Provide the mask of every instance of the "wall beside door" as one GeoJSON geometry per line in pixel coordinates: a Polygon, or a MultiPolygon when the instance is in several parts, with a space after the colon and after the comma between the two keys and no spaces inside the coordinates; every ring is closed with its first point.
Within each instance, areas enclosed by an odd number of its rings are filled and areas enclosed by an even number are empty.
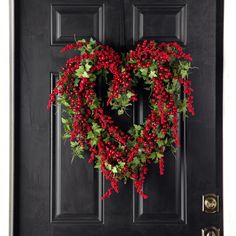
{"type": "Polygon", "coordinates": [[[235,139],[234,135],[236,131],[236,125],[235,121],[236,113],[236,96],[235,89],[236,85],[235,72],[235,63],[236,47],[230,47],[234,44],[234,40],[236,36],[236,32],[232,30],[233,24],[236,20],[235,9],[236,11],[236,2],[233,0],[225,0],[224,17],[224,75],[223,79],[224,83],[223,98],[223,125],[224,129],[223,136],[223,142],[224,170],[223,168],[224,173],[223,177],[224,183],[224,232],[226,236],[231,235],[236,235],[236,205],[233,204],[236,192],[235,184],[233,183],[236,177],[236,173],[235,168],[236,164],[235,151],[234,149],[235,145],[235,139]]]}

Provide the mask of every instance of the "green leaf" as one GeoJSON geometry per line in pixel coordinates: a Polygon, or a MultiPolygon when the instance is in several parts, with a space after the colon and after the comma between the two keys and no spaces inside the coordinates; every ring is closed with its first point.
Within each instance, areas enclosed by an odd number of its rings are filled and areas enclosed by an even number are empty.
{"type": "Polygon", "coordinates": [[[92,74],[89,74],[89,80],[92,82],[96,81],[96,75],[92,74]]]}
{"type": "Polygon", "coordinates": [[[148,68],[141,68],[140,71],[142,76],[147,76],[148,72],[148,68]]]}
{"type": "Polygon", "coordinates": [[[180,73],[182,78],[186,78],[188,75],[188,71],[184,70],[186,69],[181,69],[183,70],[180,70],[180,73]]]}
{"type": "Polygon", "coordinates": [[[152,152],[149,157],[149,159],[153,160],[155,164],[156,163],[158,162],[158,159],[162,158],[164,155],[162,153],[158,152],[152,152]]]}
{"type": "Polygon", "coordinates": [[[176,87],[178,84],[178,80],[174,79],[172,81],[172,87],[176,87]]]}
{"type": "Polygon", "coordinates": [[[155,72],[158,68],[158,64],[156,63],[152,63],[154,64],[151,64],[149,68],[150,68],[151,71],[155,70],[155,72]]]}
{"type": "Polygon", "coordinates": [[[105,142],[106,143],[110,141],[110,136],[108,136],[102,140],[105,142]]]}
{"type": "Polygon", "coordinates": [[[124,110],[123,109],[119,109],[118,111],[118,115],[123,115],[124,114],[124,110]]]}
{"type": "Polygon", "coordinates": [[[150,78],[157,77],[157,75],[155,71],[150,71],[149,76],[150,78]]]}
{"type": "Polygon", "coordinates": [[[75,157],[80,157],[78,158],[84,159],[84,157],[83,153],[84,149],[80,144],[79,142],[73,141],[75,142],[70,142],[70,144],[73,154],[72,161],[72,163],[75,157]]]}
{"type": "Polygon", "coordinates": [[[107,163],[105,163],[105,167],[109,170],[111,171],[112,169],[112,165],[107,163]]]}
{"type": "Polygon", "coordinates": [[[141,162],[144,163],[146,162],[146,155],[144,154],[143,153],[140,157],[141,162]]]}
{"type": "MultiPolygon", "coordinates": [[[[130,150],[135,144],[136,142],[134,139],[133,141],[129,140],[127,142],[127,146],[130,150]]],[[[132,135],[132,131],[131,129],[127,132],[132,135]]]]}
{"type": "Polygon", "coordinates": [[[139,161],[138,157],[134,157],[132,161],[132,163],[134,163],[137,167],[140,163],[140,159],[139,161]]]}
{"type": "Polygon", "coordinates": [[[154,104],[156,103],[151,103],[152,110],[153,109],[156,113],[158,110],[158,105],[154,104]]]}
{"type": "Polygon", "coordinates": [[[77,87],[79,83],[79,78],[77,76],[74,80],[74,86],[77,87]]]}
{"type": "Polygon", "coordinates": [[[100,107],[100,102],[96,97],[93,101],[92,105],[89,105],[89,106],[91,110],[96,109],[99,105],[100,107]]]}
{"type": "Polygon", "coordinates": [[[78,69],[77,68],[75,75],[76,73],[76,76],[80,78],[83,74],[85,71],[84,66],[81,65],[78,69]]]}
{"type": "Polygon", "coordinates": [[[179,108],[180,109],[178,109],[181,114],[182,112],[185,116],[187,112],[187,100],[185,97],[181,103],[180,101],[179,108]]]}
{"type": "Polygon", "coordinates": [[[98,141],[98,137],[99,137],[103,129],[95,122],[93,122],[92,125],[92,131],[89,131],[87,136],[87,140],[88,139],[90,140],[90,144],[93,146],[97,145],[98,141]]]}
{"type": "Polygon", "coordinates": [[[187,61],[180,61],[179,64],[179,68],[181,77],[183,78],[187,78],[188,76],[188,72],[191,67],[191,63],[187,61]]]}
{"type": "Polygon", "coordinates": [[[169,114],[168,119],[171,123],[174,117],[174,115],[170,115],[169,114]]]}
{"type": "Polygon", "coordinates": [[[77,146],[78,144],[78,142],[71,141],[70,144],[71,147],[73,148],[77,146]]]}
{"type": "Polygon", "coordinates": [[[92,146],[96,146],[98,142],[98,138],[96,137],[94,137],[94,138],[90,140],[90,142],[92,146]]]}
{"type": "Polygon", "coordinates": [[[94,164],[94,168],[96,168],[100,169],[101,165],[101,164],[100,160],[97,160],[95,166],[94,164]]]}
{"type": "Polygon", "coordinates": [[[89,78],[89,74],[85,71],[84,72],[82,75],[82,77],[87,78],[89,78]]]}
{"type": "Polygon", "coordinates": [[[161,158],[165,155],[163,153],[157,152],[156,155],[158,158],[161,158]]]}
{"type": "Polygon", "coordinates": [[[70,105],[66,100],[65,96],[62,96],[58,97],[57,101],[58,103],[63,105],[63,106],[67,108],[68,107],[70,107],[70,105]]]}
{"type": "Polygon", "coordinates": [[[99,136],[103,130],[96,122],[93,122],[92,125],[93,132],[95,136],[99,136]]]}
{"type": "Polygon", "coordinates": [[[89,43],[91,45],[96,45],[96,40],[94,40],[91,36],[89,43]]]}
{"type": "Polygon", "coordinates": [[[71,120],[69,119],[67,119],[63,117],[61,117],[61,119],[65,132],[67,132],[71,130],[71,120]]]}
{"type": "Polygon", "coordinates": [[[139,71],[135,73],[135,76],[139,78],[143,77],[142,76],[139,71]]]}
{"type": "Polygon", "coordinates": [[[140,125],[138,125],[134,124],[134,126],[127,132],[130,134],[135,138],[137,138],[142,135],[143,129],[144,128],[140,125]]]}
{"type": "Polygon", "coordinates": [[[89,131],[87,137],[87,139],[93,139],[95,136],[93,132],[91,131],[89,131]]]}
{"type": "Polygon", "coordinates": [[[70,138],[71,136],[71,134],[69,133],[64,133],[62,137],[64,140],[70,138]]]}
{"type": "Polygon", "coordinates": [[[113,167],[111,171],[114,173],[118,173],[118,171],[116,167],[113,167]]]}
{"type": "Polygon", "coordinates": [[[68,124],[69,123],[68,119],[66,119],[62,117],[61,118],[62,124],[68,124]]]}
{"type": "Polygon", "coordinates": [[[130,98],[134,96],[135,94],[130,91],[127,92],[127,97],[130,98]]]}
{"type": "Polygon", "coordinates": [[[69,124],[65,124],[63,125],[65,132],[67,132],[71,130],[71,128],[69,124]]]}
{"type": "Polygon", "coordinates": [[[142,126],[140,125],[138,125],[134,124],[134,126],[135,130],[139,131],[142,130],[142,126]]]}
{"type": "Polygon", "coordinates": [[[85,39],[81,39],[76,42],[85,43],[86,43],[86,40],[85,39]]]}
{"type": "Polygon", "coordinates": [[[163,139],[165,137],[165,133],[164,135],[160,130],[157,135],[157,136],[159,139],[163,139]]]}
{"type": "Polygon", "coordinates": [[[159,147],[160,147],[164,146],[165,142],[164,144],[164,140],[157,140],[157,143],[159,147]]]}
{"type": "Polygon", "coordinates": [[[153,160],[156,159],[156,153],[154,152],[152,152],[149,157],[149,159],[153,160]]]}
{"type": "Polygon", "coordinates": [[[126,163],[121,161],[119,162],[118,163],[120,168],[123,169],[126,163]]]}
{"type": "Polygon", "coordinates": [[[132,64],[136,63],[136,60],[131,59],[127,62],[132,64]]]}

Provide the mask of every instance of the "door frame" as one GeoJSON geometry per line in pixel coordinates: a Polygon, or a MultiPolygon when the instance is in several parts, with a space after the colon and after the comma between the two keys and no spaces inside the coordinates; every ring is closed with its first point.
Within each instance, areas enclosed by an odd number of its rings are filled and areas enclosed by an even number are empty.
{"type": "MultiPolygon", "coordinates": [[[[10,126],[10,130],[5,131],[9,133],[10,138],[9,142],[10,158],[10,162],[8,162],[7,157],[5,163],[7,167],[8,165],[10,170],[9,173],[10,177],[5,179],[9,182],[5,185],[10,188],[10,198],[9,200],[10,204],[9,215],[10,219],[5,219],[4,224],[9,226],[9,235],[13,236],[13,230],[14,222],[13,218],[14,214],[14,177],[15,173],[14,166],[14,135],[15,131],[14,126],[14,116],[15,118],[14,110],[15,106],[14,101],[15,97],[14,96],[15,86],[14,88],[15,74],[15,0],[9,0],[10,4],[8,15],[10,19],[10,48],[9,52],[10,58],[10,63],[9,67],[10,73],[10,83],[2,87],[8,88],[9,100],[5,105],[10,107],[10,120],[9,122],[10,126]]],[[[218,23],[217,31],[217,36],[218,40],[219,51],[223,56],[223,26],[222,21],[225,25],[230,22],[233,29],[233,22],[235,21],[229,19],[226,23],[223,18],[223,0],[218,0],[218,2],[222,3],[222,10],[219,14],[218,23]]],[[[224,189],[224,195],[230,196],[228,195],[234,196],[230,199],[232,200],[236,193],[232,187],[225,184],[224,189]]],[[[231,129],[231,133],[224,132],[224,143],[230,142],[232,140],[234,131],[233,133],[231,129]]],[[[230,9],[235,8],[236,10],[236,5],[233,0],[229,3],[230,0],[225,0],[228,1],[228,5],[226,4],[225,12],[229,11],[230,9]]],[[[234,74],[233,68],[227,68],[227,71],[224,71],[223,79],[227,78],[227,74],[234,74]]],[[[235,163],[227,166],[229,169],[231,165],[231,170],[227,169],[226,171],[230,171],[234,174],[234,178],[236,178],[236,172],[233,168],[236,164],[236,160],[234,159],[235,163]]],[[[226,88],[230,89],[230,87],[236,87],[236,82],[231,80],[226,82],[229,83],[226,88]],[[234,85],[228,85],[234,82],[234,85]]],[[[225,38],[232,38],[232,32],[225,32],[225,38]]],[[[218,86],[217,92],[222,93],[222,86],[218,86]]],[[[226,180],[224,175],[224,183],[230,182],[230,179],[226,180]]],[[[218,138],[222,138],[221,130],[218,138]]],[[[236,206],[230,209],[236,211],[236,206]]],[[[223,62],[222,60],[218,61],[219,65],[223,62]]],[[[232,145],[231,150],[232,154],[234,150],[232,145]]],[[[229,55],[224,55],[224,57],[227,59],[229,55]]],[[[234,97],[236,103],[236,94],[235,92],[234,97]]],[[[228,94],[226,90],[224,90],[224,94],[228,94]]],[[[227,120],[224,120],[224,124],[227,124],[227,120]]],[[[219,123],[222,123],[221,116],[219,123]]],[[[222,74],[222,69],[218,72],[222,74]]],[[[221,106],[222,101],[218,101],[221,106]]],[[[234,113],[236,117],[236,107],[234,113]]],[[[218,99],[222,100],[220,95],[218,99]]],[[[232,114],[232,108],[229,112],[232,114]]],[[[236,225],[236,216],[235,221],[234,225],[236,225]]],[[[225,156],[225,152],[224,150],[223,156],[225,156]]],[[[9,32],[6,33],[2,35],[8,34],[9,32]]],[[[224,220],[227,220],[226,216],[224,220]]],[[[225,68],[225,65],[222,66],[225,68]]],[[[222,150],[219,150],[220,153],[222,150]]],[[[229,153],[229,150],[226,151],[229,153]]],[[[224,225],[227,226],[227,224],[224,225]]],[[[230,234],[233,235],[233,233],[230,234]]]]}
{"type": "Polygon", "coordinates": [[[13,236],[14,232],[14,204],[15,202],[14,195],[15,183],[14,185],[15,173],[15,165],[14,161],[15,157],[14,153],[15,147],[15,111],[14,113],[15,107],[15,55],[15,1],[17,0],[9,0],[10,4],[10,63],[10,89],[9,87],[10,95],[10,182],[9,180],[10,186],[10,205],[9,226],[9,236],[13,236]]]}

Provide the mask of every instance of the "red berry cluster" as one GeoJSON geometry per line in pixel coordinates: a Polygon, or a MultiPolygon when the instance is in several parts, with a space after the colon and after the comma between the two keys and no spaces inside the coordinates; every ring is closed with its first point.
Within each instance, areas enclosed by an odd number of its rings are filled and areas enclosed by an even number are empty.
{"type": "Polygon", "coordinates": [[[68,60],[65,65],[48,102],[48,109],[56,101],[62,104],[67,115],[63,120],[66,137],[70,139],[71,145],[74,155],[83,158],[84,151],[89,151],[91,155],[88,161],[101,170],[106,179],[110,181],[111,185],[101,199],[109,197],[113,191],[119,192],[118,184],[120,180],[132,179],[137,192],[144,198],[148,197],[143,191],[143,184],[148,171],[148,166],[152,163],[159,163],[160,174],[164,175],[164,152],[169,148],[175,151],[179,144],[178,131],[178,118],[180,113],[194,113],[191,83],[188,79],[188,71],[191,66],[191,58],[189,54],[185,54],[180,45],[174,42],[170,43],[159,43],[152,41],[145,41],[137,46],[134,50],[130,50],[123,59],[118,53],[108,46],[103,45],[91,39],[90,41],[81,40],[62,49],[63,52],[72,49],[79,51],[79,55],[68,60]],[[144,124],[136,125],[127,133],[123,132],[104,111],[94,89],[96,80],[100,77],[105,78],[109,73],[114,77],[109,88],[107,104],[114,108],[122,111],[133,102],[137,100],[134,87],[138,79],[143,79],[147,87],[151,91],[150,102],[152,109],[144,124]],[[181,96],[182,87],[185,96],[181,96]]]}

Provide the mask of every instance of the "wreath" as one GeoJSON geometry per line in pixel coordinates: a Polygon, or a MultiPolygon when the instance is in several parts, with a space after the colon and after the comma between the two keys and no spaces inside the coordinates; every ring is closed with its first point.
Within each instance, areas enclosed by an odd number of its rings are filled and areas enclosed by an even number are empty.
{"type": "Polygon", "coordinates": [[[123,54],[119,54],[110,47],[102,44],[92,39],[88,40],[82,39],[66,46],[60,51],[64,52],[73,49],[79,53],[68,60],[60,73],[55,87],[50,95],[48,110],[54,102],[61,104],[64,110],[62,120],[64,131],[63,138],[70,140],[70,144],[74,157],[84,158],[84,152],[90,151],[88,162],[94,164],[111,184],[107,191],[103,194],[102,199],[107,198],[114,192],[119,192],[118,183],[130,179],[134,181],[134,185],[137,191],[144,199],[149,198],[143,191],[143,186],[149,165],[153,163],[159,165],[160,176],[164,174],[164,154],[167,149],[175,153],[179,145],[178,129],[179,113],[185,117],[190,113],[194,116],[193,100],[191,82],[188,78],[192,60],[190,54],[184,53],[182,47],[176,42],[165,43],[146,40],[138,44],[135,49],[123,54]],[[117,111],[119,115],[123,115],[126,111],[138,99],[134,89],[140,79],[144,79],[145,89],[150,90],[149,105],[152,110],[143,124],[136,124],[126,133],[121,130],[104,110],[104,106],[108,106],[117,111]],[[95,91],[96,80],[103,79],[107,82],[108,78],[112,78],[109,84],[108,95],[105,105],[95,91]]]}

